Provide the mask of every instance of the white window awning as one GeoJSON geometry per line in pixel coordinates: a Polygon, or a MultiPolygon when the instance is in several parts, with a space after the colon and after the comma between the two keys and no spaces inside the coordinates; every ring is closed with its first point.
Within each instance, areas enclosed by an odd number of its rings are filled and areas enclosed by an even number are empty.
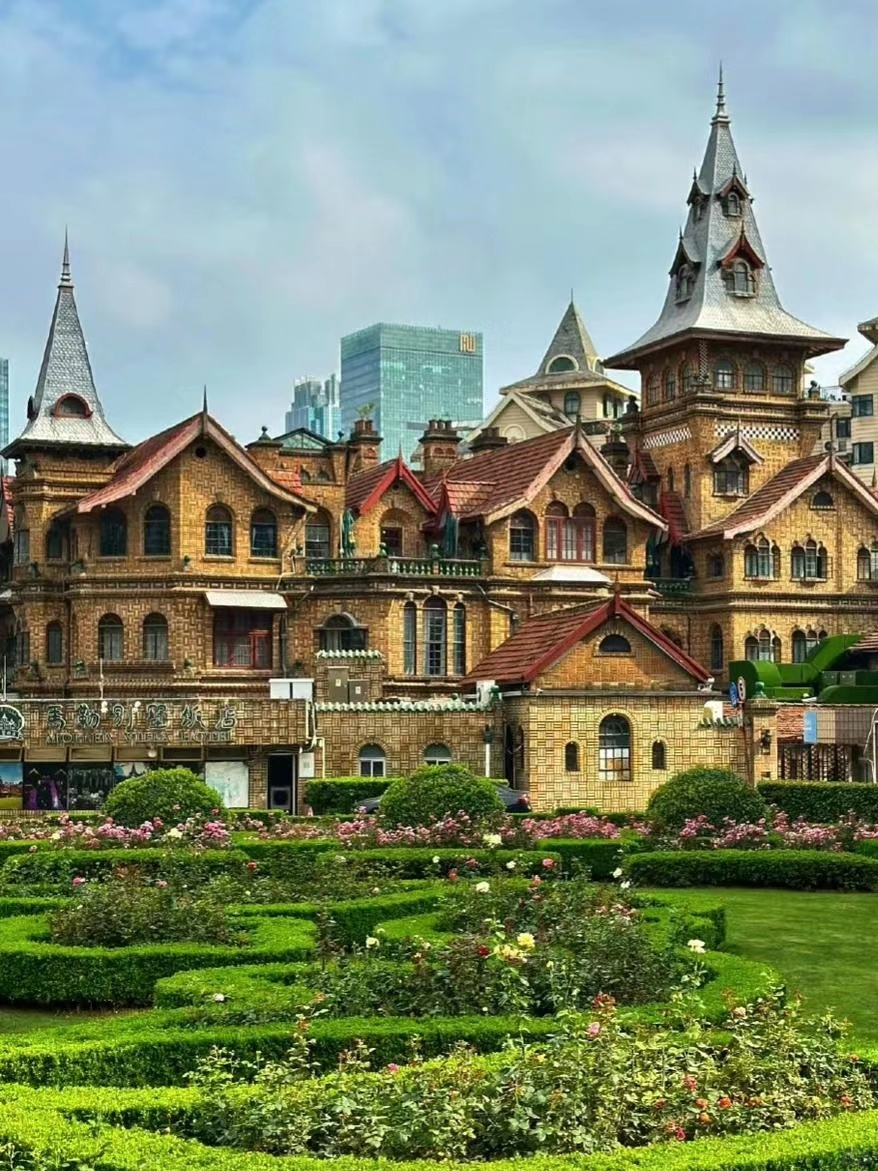
{"type": "Polygon", "coordinates": [[[286,603],[282,596],[277,593],[254,590],[207,590],[205,595],[208,605],[214,608],[229,608],[253,610],[258,609],[262,610],[283,611],[287,609],[286,603]]]}

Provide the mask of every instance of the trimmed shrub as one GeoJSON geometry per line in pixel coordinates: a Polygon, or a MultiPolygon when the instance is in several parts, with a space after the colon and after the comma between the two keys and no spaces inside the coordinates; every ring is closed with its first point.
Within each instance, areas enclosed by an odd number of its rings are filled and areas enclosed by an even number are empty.
{"type": "Polygon", "coordinates": [[[786,814],[792,819],[802,817],[809,822],[830,823],[838,821],[851,812],[855,813],[858,819],[871,823],[878,823],[878,785],[869,783],[813,782],[772,782],[757,784],[757,789],[764,800],[786,814]]]}
{"type": "Polygon", "coordinates": [[[98,879],[108,877],[121,869],[151,877],[176,878],[183,882],[194,883],[205,882],[219,875],[242,877],[246,875],[247,855],[238,849],[195,851],[178,848],[166,849],[145,847],[134,850],[117,849],[83,850],[72,849],[48,850],[16,855],[8,859],[0,870],[0,883],[7,885],[47,888],[53,893],[68,894],[74,878],[98,879]]]}
{"type": "Polygon", "coordinates": [[[156,769],[143,776],[122,781],[110,792],[104,811],[118,823],[130,828],[135,828],[158,817],[167,825],[175,825],[191,817],[209,818],[213,814],[224,811],[223,803],[217,791],[209,787],[188,768],[156,769]]]}
{"type": "Polygon", "coordinates": [[[718,828],[726,817],[738,823],[757,821],[767,815],[765,799],[738,775],[729,769],[699,767],[680,772],[653,792],[648,803],[646,813],[661,829],[673,831],[681,829],[686,821],[703,815],[718,828]]]}
{"type": "Polygon", "coordinates": [[[750,886],[813,890],[851,890],[870,891],[878,889],[878,861],[855,854],[837,854],[813,850],[719,850],[708,850],[646,852],[630,856],[626,862],[626,870],[632,880],[641,885],[658,886],[750,886]]]}
{"type": "Polygon", "coordinates": [[[534,850],[543,849],[561,857],[562,869],[568,872],[577,869],[586,869],[594,880],[601,881],[608,879],[620,864],[622,853],[619,839],[584,839],[544,838],[534,842],[534,850]]]}
{"type": "Polygon", "coordinates": [[[304,795],[305,802],[312,810],[315,815],[330,814],[350,814],[355,812],[362,801],[382,794],[398,778],[378,778],[354,776],[328,779],[319,779],[308,781],[305,786],[304,795]]]}
{"type": "Polygon", "coordinates": [[[504,812],[504,807],[495,783],[490,779],[476,777],[464,766],[457,763],[432,766],[424,766],[414,771],[409,777],[395,781],[385,792],[381,806],[381,821],[390,826],[429,825],[446,817],[464,813],[473,820],[478,821],[504,812]]]}

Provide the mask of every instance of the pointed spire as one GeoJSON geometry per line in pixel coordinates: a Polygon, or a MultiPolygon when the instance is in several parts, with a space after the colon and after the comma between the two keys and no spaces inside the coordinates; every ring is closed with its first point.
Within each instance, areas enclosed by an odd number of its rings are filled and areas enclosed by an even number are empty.
{"type": "Polygon", "coordinates": [[[599,359],[593,343],[572,298],[540,365],[537,376],[555,372],[559,373],[577,371],[588,373],[597,369],[599,359]],[[566,359],[557,363],[557,369],[553,364],[557,359],[566,359]]]}
{"type": "Polygon", "coordinates": [[[712,121],[715,123],[719,121],[729,122],[726,106],[722,63],[720,60],[717,91],[716,110],[712,121]]]}
{"type": "Polygon", "coordinates": [[[202,413],[207,416],[208,412],[208,395],[206,382],[203,386],[203,394],[202,413]]]}
{"type": "Polygon", "coordinates": [[[60,282],[58,287],[68,288],[72,288],[73,284],[71,274],[69,252],[69,243],[67,227],[65,225],[64,244],[60,282]]]}

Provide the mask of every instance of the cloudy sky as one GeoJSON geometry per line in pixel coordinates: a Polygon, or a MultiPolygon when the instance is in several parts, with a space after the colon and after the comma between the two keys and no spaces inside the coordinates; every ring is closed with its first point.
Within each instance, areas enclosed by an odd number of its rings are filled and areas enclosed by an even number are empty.
{"type": "Polygon", "coordinates": [[[23,422],[51,313],[65,222],[69,227],[77,297],[100,389],[111,424],[132,442],[196,410],[206,381],[212,410],[244,441],[281,428],[293,377],[336,370],[339,335],[381,319],[485,331],[487,400],[500,386],[534,371],[572,288],[600,352],[611,353],[637,337],[658,315],[693,166],[700,162],[713,106],[717,61],[723,57],[733,130],[781,297],[791,313],[852,341],[843,354],[820,360],[817,377],[828,384],[865,349],[855,323],[878,313],[878,69],[878,26],[870,0],[741,0],[723,7],[696,0],[129,0],[0,0],[0,128],[3,214],[0,218],[0,351],[11,359],[13,435],[23,422]]]}

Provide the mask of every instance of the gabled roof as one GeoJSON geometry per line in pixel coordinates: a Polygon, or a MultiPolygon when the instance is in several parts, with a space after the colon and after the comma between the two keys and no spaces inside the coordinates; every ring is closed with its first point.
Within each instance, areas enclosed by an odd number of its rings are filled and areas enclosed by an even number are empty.
{"type": "Polygon", "coordinates": [[[642,354],[679,337],[690,333],[750,335],[798,342],[812,356],[836,349],[844,342],[790,315],[781,305],[753,212],[752,200],[742,180],[743,171],[733,142],[721,75],[717,104],[702,165],[690,194],[690,205],[681,244],[687,259],[697,262],[693,291],[686,299],[678,299],[675,278],[680,255],[679,248],[663,308],[656,323],[631,345],[604,361],[608,367],[635,368],[642,354]],[[724,283],[721,264],[740,243],[742,235],[752,262],[760,265],[754,296],[741,296],[729,291],[724,283]],[[740,197],[740,217],[725,215],[724,199],[733,185],[740,197]]]}
{"type": "MultiPolygon", "coordinates": [[[[481,518],[485,523],[492,523],[524,507],[550,479],[570,455],[578,453],[622,511],[663,530],[666,526],[660,517],[635,497],[576,426],[474,455],[451,466],[441,477],[452,500],[453,486],[478,483],[479,489],[461,508],[459,519],[481,518]]],[[[438,479],[429,485],[434,492],[438,490],[438,479]]]]}
{"type": "Polygon", "coordinates": [[[530,395],[524,393],[517,385],[503,392],[500,399],[488,416],[467,435],[468,446],[486,429],[498,425],[498,421],[511,407],[516,406],[532,421],[536,430],[546,432],[570,426],[570,420],[560,412],[530,395]]]}
{"type": "Polygon", "coordinates": [[[86,513],[134,495],[143,487],[164,467],[198,438],[207,438],[215,443],[265,492],[284,502],[298,506],[309,512],[314,512],[315,505],[282,486],[270,477],[220,424],[204,410],[188,419],[142,442],[118,461],[112,479],[102,487],[82,498],[74,508],[77,513],[86,513]]]}
{"type": "Polygon", "coordinates": [[[351,476],[346,486],[345,502],[346,508],[364,515],[370,511],[390,488],[398,483],[405,485],[429,514],[434,515],[436,511],[436,502],[424,486],[410,470],[400,454],[394,460],[372,466],[351,476]]]}
{"type": "Polygon", "coordinates": [[[526,621],[516,632],[478,664],[465,678],[464,683],[473,683],[479,680],[492,680],[498,684],[531,683],[557,662],[587,636],[611,619],[621,620],[638,632],[699,683],[705,683],[710,676],[707,671],[625,601],[617,591],[612,598],[595,608],[584,610],[580,608],[552,612],[526,621]]]}
{"type": "Polygon", "coordinates": [[[681,495],[677,492],[662,488],[660,493],[659,504],[659,511],[667,523],[669,541],[676,547],[683,544],[690,531],[683,501],[681,495]]]}
{"type": "Polygon", "coordinates": [[[695,534],[695,538],[718,536],[729,539],[763,528],[824,476],[829,475],[847,487],[872,514],[878,516],[878,500],[859,479],[834,453],[808,456],[792,461],[754,493],[727,517],[713,523],[695,534]]]}
{"type": "Polygon", "coordinates": [[[107,424],[95,383],[75,300],[70,268],[68,241],[65,235],[62,269],[52,319],[34,394],[28,405],[28,421],[23,431],[4,451],[3,455],[15,457],[22,448],[63,445],[98,448],[115,452],[125,451],[130,447],[107,424]],[[64,410],[65,398],[76,411],[64,410]]]}
{"type": "Polygon", "coordinates": [[[762,457],[740,429],[736,429],[721,440],[719,444],[709,452],[708,457],[712,463],[717,464],[735,451],[740,451],[748,460],[752,464],[760,465],[764,462],[762,457]]]}
{"type": "Polygon", "coordinates": [[[294,429],[274,438],[274,442],[281,445],[282,450],[309,451],[324,451],[333,446],[333,441],[307,428],[302,427],[294,429]]]}

